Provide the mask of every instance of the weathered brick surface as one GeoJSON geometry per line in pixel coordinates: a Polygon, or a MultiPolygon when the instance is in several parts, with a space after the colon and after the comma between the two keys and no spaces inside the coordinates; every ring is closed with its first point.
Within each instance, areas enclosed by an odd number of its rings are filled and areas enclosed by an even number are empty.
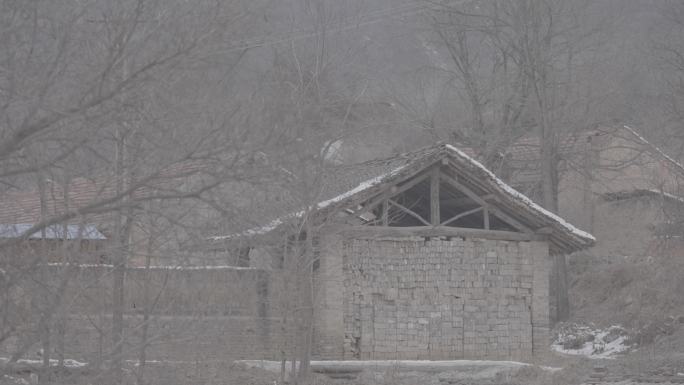
{"type": "Polygon", "coordinates": [[[344,248],[341,237],[334,235],[327,235],[322,238],[321,245],[321,253],[324,257],[320,259],[319,267],[315,277],[317,290],[315,296],[316,302],[314,316],[314,356],[319,359],[340,359],[343,354],[344,334],[343,311],[342,304],[344,300],[344,292],[343,288],[344,278],[342,263],[344,248]]]}
{"type": "Polygon", "coordinates": [[[344,241],[342,270],[344,277],[341,315],[344,326],[344,358],[377,359],[450,359],[467,358],[522,359],[529,357],[535,347],[545,346],[548,338],[548,246],[543,242],[524,242],[453,238],[449,240],[415,238],[357,239],[344,241]]]}
{"type": "MultiPolygon", "coordinates": [[[[549,266],[548,247],[545,242],[521,242],[455,238],[448,240],[416,238],[350,239],[331,234],[322,237],[320,262],[315,276],[314,357],[322,359],[448,359],[469,358],[524,359],[547,348],[549,328],[548,311],[549,266]]],[[[278,272],[252,269],[155,269],[151,272],[130,268],[126,278],[126,359],[136,359],[140,344],[143,281],[149,283],[151,297],[157,300],[149,324],[148,359],[195,360],[222,360],[243,358],[278,359],[282,349],[290,349],[286,338],[293,324],[283,325],[280,297],[290,295],[282,286],[278,272]]],[[[85,360],[106,359],[111,339],[111,269],[106,267],[80,268],[69,280],[63,308],[66,314],[65,356],[85,360]]],[[[64,272],[56,268],[50,272],[50,286],[56,288],[64,272]]],[[[29,285],[22,288],[28,310],[34,288],[29,285]]],[[[2,345],[3,354],[10,353],[22,340],[2,345]]],[[[56,316],[51,330],[58,330],[56,316]]],[[[27,330],[35,330],[35,325],[27,325],[27,330]]]]}

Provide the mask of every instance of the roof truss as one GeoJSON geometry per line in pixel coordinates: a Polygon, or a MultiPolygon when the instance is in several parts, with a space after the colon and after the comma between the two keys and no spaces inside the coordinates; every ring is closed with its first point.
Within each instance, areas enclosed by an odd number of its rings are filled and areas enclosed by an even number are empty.
{"type": "Polygon", "coordinates": [[[461,227],[487,230],[512,231],[530,234],[534,233],[531,229],[498,208],[492,195],[480,195],[445,170],[449,167],[447,162],[440,162],[414,175],[387,186],[381,191],[349,212],[358,218],[362,218],[365,224],[378,226],[409,227],[423,226],[430,227],[461,227]]]}

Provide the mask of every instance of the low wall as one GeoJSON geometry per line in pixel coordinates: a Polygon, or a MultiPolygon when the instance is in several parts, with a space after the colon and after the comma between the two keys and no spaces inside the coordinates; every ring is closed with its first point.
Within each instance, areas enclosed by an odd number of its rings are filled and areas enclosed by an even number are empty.
{"type": "MultiPolygon", "coordinates": [[[[130,268],[126,270],[125,287],[125,344],[123,348],[125,359],[137,359],[140,350],[143,325],[147,325],[147,359],[189,361],[204,360],[263,359],[279,359],[286,335],[278,311],[277,277],[265,270],[246,268],[214,267],[210,268],[130,268]],[[150,304],[148,322],[144,322],[145,303],[150,304]]],[[[56,350],[63,350],[66,357],[90,361],[105,360],[111,347],[113,267],[105,265],[91,265],[71,266],[51,265],[29,277],[14,295],[21,300],[30,318],[18,336],[0,345],[3,355],[10,354],[23,344],[33,342],[38,350],[36,319],[41,305],[41,295],[47,287],[53,294],[63,290],[62,301],[55,309],[51,322],[52,347],[56,350]]]]}

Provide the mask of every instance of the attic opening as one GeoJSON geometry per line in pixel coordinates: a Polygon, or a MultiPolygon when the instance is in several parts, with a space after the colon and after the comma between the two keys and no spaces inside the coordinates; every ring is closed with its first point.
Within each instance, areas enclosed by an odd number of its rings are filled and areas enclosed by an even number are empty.
{"type": "Polygon", "coordinates": [[[518,231],[515,227],[498,217],[494,212],[494,207],[485,199],[459,183],[455,178],[443,172],[438,168],[434,168],[389,188],[385,191],[358,208],[356,215],[364,224],[372,226],[409,227],[430,226],[439,226],[510,231],[518,231]]]}

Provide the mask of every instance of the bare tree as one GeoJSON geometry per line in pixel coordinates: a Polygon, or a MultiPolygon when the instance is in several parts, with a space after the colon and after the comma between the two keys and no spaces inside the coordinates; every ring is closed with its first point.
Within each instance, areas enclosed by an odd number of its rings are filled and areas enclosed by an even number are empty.
{"type": "MultiPolygon", "coordinates": [[[[512,1],[491,1],[474,3],[450,2],[434,4],[430,21],[438,41],[450,59],[450,65],[443,70],[455,87],[457,95],[461,95],[469,118],[463,129],[453,129],[456,141],[471,145],[492,169],[502,172],[505,148],[522,135],[532,134],[540,139],[538,172],[540,177],[541,202],[545,208],[557,213],[560,161],[559,142],[561,138],[603,120],[599,101],[603,97],[591,84],[597,80],[588,64],[598,60],[593,51],[601,42],[601,33],[609,27],[601,16],[590,15],[589,4],[579,1],[516,0],[512,1]]],[[[558,320],[566,319],[569,313],[564,257],[556,262],[557,270],[558,320]]]]}
{"type": "MultiPolygon", "coordinates": [[[[168,200],[211,204],[210,191],[224,184],[254,175],[249,161],[269,143],[270,137],[264,129],[251,132],[240,124],[246,115],[239,103],[217,100],[205,106],[187,102],[199,92],[226,95],[221,87],[189,88],[188,84],[214,85],[216,77],[228,75],[245,52],[236,40],[226,40],[241,11],[230,3],[207,3],[163,2],[137,0],[117,3],[99,2],[65,4],[46,2],[23,4],[9,1],[0,4],[3,29],[0,34],[0,167],[3,189],[30,190],[37,179],[40,192],[40,202],[52,202],[20,237],[2,242],[3,292],[13,293],[32,279],[31,273],[47,263],[45,250],[30,255],[18,265],[11,254],[38,233],[43,240],[52,227],[95,220],[105,224],[112,241],[107,252],[115,266],[112,312],[112,350],[110,356],[114,383],[121,382],[124,341],[124,302],[125,266],[137,251],[131,241],[140,215],[150,209],[149,203],[168,200]],[[90,178],[92,187],[88,195],[72,203],[69,178],[74,175],[90,178]],[[45,185],[48,176],[66,181],[57,196],[48,197],[45,185]],[[189,121],[199,115],[207,117],[201,124],[189,121]],[[167,96],[183,89],[182,96],[167,96]],[[218,104],[224,109],[220,114],[214,111],[218,104]],[[220,73],[207,71],[219,67],[220,73]]],[[[63,282],[43,297],[47,302],[36,315],[43,343],[44,366],[50,366],[51,338],[49,324],[64,299],[62,295],[70,276],[66,268],[63,282]]],[[[17,334],[20,320],[12,321],[6,312],[17,304],[11,295],[4,298],[2,341],[17,334]]],[[[28,336],[13,354],[14,361],[23,356],[32,344],[33,337],[28,336]]],[[[198,217],[191,223],[176,223],[176,226],[197,227],[198,217]]]]}

